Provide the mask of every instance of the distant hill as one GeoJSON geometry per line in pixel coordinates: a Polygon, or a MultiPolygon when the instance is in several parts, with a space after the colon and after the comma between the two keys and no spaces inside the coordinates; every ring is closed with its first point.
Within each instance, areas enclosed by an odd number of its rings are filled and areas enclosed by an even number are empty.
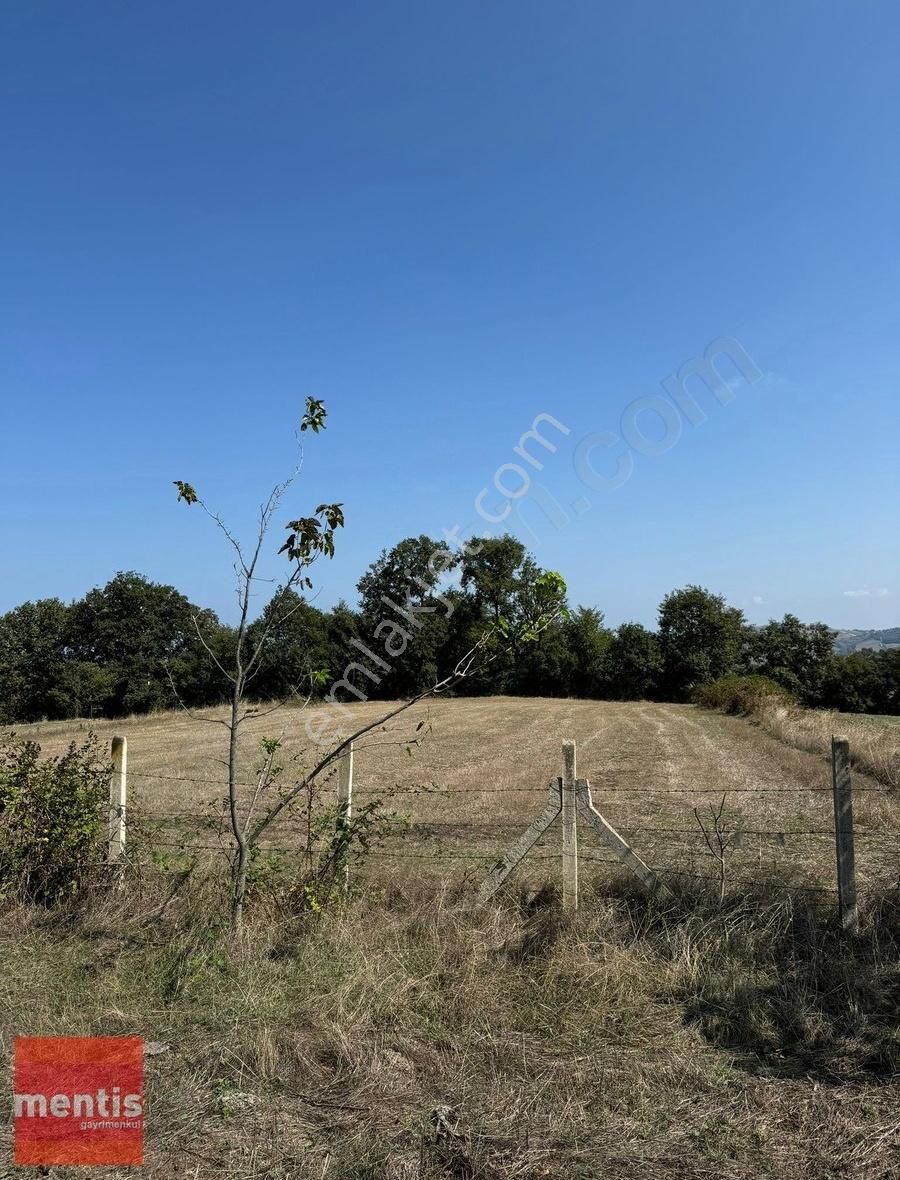
{"type": "Polygon", "coordinates": [[[841,630],[837,632],[834,647],[839,654],[849,654],[856,651],[871,650],[877,651],[900,648],[900,627],[881,630],[841,630]]]}

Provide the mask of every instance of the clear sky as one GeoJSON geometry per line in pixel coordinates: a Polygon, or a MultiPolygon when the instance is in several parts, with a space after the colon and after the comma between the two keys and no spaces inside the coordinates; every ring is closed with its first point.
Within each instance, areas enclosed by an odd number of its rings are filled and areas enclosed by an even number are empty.
{"type": "MultiPolygon", "coordinates": [[[[306,443],[305,468],[288,505],[297,516],[323,500],[343,500],[348,521],[337,559],[317,571],[320,605],[353,595],[356,578],[381,549],[410,534],[485,530],[473,500],[498,516],[505,504],[492,479],[540,412],[569,428],[555,454],[530,446],[544,464],[507,519],[543,564],[566,575],[574,601],[649,623],[664,592],[692,581],[724,593],[755,622],[790,611],[839,626],[900,625],[900,69],[900,9],[895,2],[473,3],[117,2],[29,0],[0,10],[2,122],[0,374],[3,522],[0,610],[37,596],[77,597],[121,569],[137,569],[230,616],[229,556],[200,516],[175,502],[172,479],[188,479],[243,530],[265,489],[293,463],[293,431],[308,393],[326,400],[329,431],[306,443]],[[726,404],[697,392],[707,420],[666,435],[658,455],[587,437],[622,434],[622,413],[723,335],[739,341],[761,375],[726,404]],[[597,486],[630,455],[634,472],[622,487],[585,486],[573,461],[588,448],[597,486]]],[[[657,400],[630,421],[650,443],[663,437],[657,400]]],[[[500,478],[514,491],[522,477],[509,468],[500,478]]]]}

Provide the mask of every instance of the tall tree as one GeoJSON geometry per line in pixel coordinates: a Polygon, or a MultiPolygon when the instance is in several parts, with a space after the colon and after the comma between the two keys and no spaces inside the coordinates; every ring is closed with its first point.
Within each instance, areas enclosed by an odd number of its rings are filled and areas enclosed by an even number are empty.
{"type": "Polygon", "coordinates": [[[495,626],[508,636],[509,642],[501,657],[490,668],[492,691],[540,693],[542,680],[547,692],[566,692],[569,660],[560,620],[567,617],[564,584],[559,576],[543,570],[517,539],[508,534],[497,538],[473,538],[457,559],[462,590],[468,597],[473,609],[461,612],[472,634],[495,626]],[[548,592],[557,596],[559,603],[556,622],[535,636],[535,624],[545,613],[548,592]],[[556,578],[560,585],[549,584],[556,578]]]}
{"type": "Polygon", "coordinates": [[[608,679],[607,664],[613,637],[611,631],[604,626],[603,612],[592,608],[578,607],[562,625],[565,641],[569,654],[569,692],[576,697],[587,698],[601,698],[606,692],[608,679]]]}
{"type": "MultiPolygon", "coordinates": [[[[272,489],[259,512],[255,536],[248,546],[235,536],[219,514],[211,509],[188,481],[174,480],[179,502],[200,507],[221,532],[234,554],[239,614],[230,651],[221,660],[209,644],[205,649],[230,686],[230,706],[226,720],[211,719],[224,726],[228,736],[227,772],[228,812],[235,848],[232,866],[231,918],[235,929],[241,924],[246,899],[250,861],[259,836],[288,803],[286,794],[261,817],[253,815],[258,802],[272,785],[277,772],[275,760],[280,743],[276,739],[264,741],[264,757],[254,794],[246,807],[238,796],[242,730],[249,717],[258,711],[246,702],[258,675],[269,637],[297,611],[297,590],[311,587],[310,568],[319,557],[333,557],[336,531],[345,524],[341,503],[319,504],[312,516],[297,518],[286,523],[287,536],[278,553],[286,555],[290,573],[269,605],[267,620],[256,628],[251,617],[251,604],[261,577],[260,569],[270,529],[284,498],[302,469],[299,461],[291,474],[272,489]]],[[[317,435],[325,427],[327,416],[323,401],[308,396],[298,434],[310,430],[317,435]]],[[[196,626],[197,633],[202,638],[202,627],[196,626]]]]}
{"type": "Polygon", "coordinates": [[[663,689],[674,700],[686,699],[694,688],[704,681],[717,678],[734,670],[740,658],[745,622],[743,614],[738,608],[729,606],[724,598],[698,586],[693,585],[666,595],[659,609],[659,638],[663,663],[663,689]]]}
{"type": "Polygon", "coordinates": [[[821,704],[824,683],[834,660],[834,640],[837,633],[822,623],[803,624],[794,614],[786,614],[781,621],[771,620],[763,627],[751,633],[749,656],[752,670],[767,676],[786,687],[807,705],[821,704]]]}
{"type": "Polygon", "coordinates": [[[60,682],[66,658],[66,640],[68,609],[58,598],[25,603],[0,617],[0,720],[5,722],[30,721],[70,715],[65,705],[53,692],[60,682]]]}
{"type": "Polygon", "coordinates": [[[495,538],[472,538],[459,560],[462,588],[471,594],[475,604],[487,622],[496,624],[503,620],[510,622],[522,611],[521,596],[530,578],[538,575],[538,567],[527,553],[523,544],[510,534],[495,538]]]}
{"type": "Polygon", "coordinates": [[[68,620],[69,649],[74,660],[104,668],[109,676],[109,692],[101,706],[107,715],[115,716],[171,706],[175,703],[166,664],[179,659],[197,645],[197,626],[218,625],[214,614],[196,607],[174,587],[156,583],[134,572],[118,573],[105,587],[92,590],[69,609],[68,620]]]}
{"type": "Polygon", "coordinates": [[[328,632],[328,616],[301,597],[296,591],[280,587],[265,608],[261,616],[250,628],[250,643],[259,634],[264,634],[259,670],[253,685],[253,695],[264,700],[285,699],[293,695],[305,698],[313,688],[317,688],[330,670],[330,648],[328,632]]]}
{"type": "Polygon", "coordinates": [[[662,657],[657,636],[639,623],[631,622],[622,624],[614,632],[609,648],[606,665],[607,692],[615,699],[626,700],[643,700],[655,695],[662,664],[662,657]]]}
{"type": "Polygon", "coordinates": [[[352,643],[346,657],[348,662],[357,662],[372,669],[365,695],[385,698],[404,698],[414,695],[437,679],[441,652],[448,639],[448,624],[455,605],[440,591],[439,584],[452,563],[448,546],[425,535],[406,538],[382,553],[368,568],[358,583],[361,617],[359,646],[352,643]]]}

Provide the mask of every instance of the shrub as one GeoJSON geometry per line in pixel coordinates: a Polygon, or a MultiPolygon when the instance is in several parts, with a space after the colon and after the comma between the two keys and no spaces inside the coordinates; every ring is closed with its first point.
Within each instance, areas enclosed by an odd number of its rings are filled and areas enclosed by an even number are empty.
{"type": "Polygon", "coordinates": [[[41,759],[41,745],[17,738],[14,734],[0,738],[0,898],[16,895],[33,901],[49,903],[78,892],[83,887],[88,871],[105,861],[105,810],[111,766],[94,733],[79,747],[73,742],[63,756],[41,759]]]}
{"type": "Polygon", "coordinates": [[[765,703],[777,700],[786,704],[795,704],[794,697],[787,689],[767,677],[760,675],[741,676],[730,675],[701,684],[694,692],[693,702],[704,707],[734,714],[754,714],[765,703]]]}

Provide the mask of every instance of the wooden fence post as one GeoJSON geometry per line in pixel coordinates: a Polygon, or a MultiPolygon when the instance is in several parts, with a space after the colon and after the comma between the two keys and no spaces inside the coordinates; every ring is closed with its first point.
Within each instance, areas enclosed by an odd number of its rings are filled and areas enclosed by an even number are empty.
{"type": "MultiPolygon", "coordinates": [[[[353,756],[353,743],[351,742],[340,759],[337,792],[338,816],[338,825],[346,825],[352,817],[353,756]]],[[[345,863],[342,872],[344,889],[349,886],[349,865],[345,863]]]]}
{"type": "Polygon", "coordinates": [[[125,866],[124,857],[126,838],[127,776],[127,739],[123,737],[113,737],[111,753],[113,766],[110,784],[108,855],[109,862],[117,868],[117,879],[121,883],[123,879],[125,866]]]}
{"type": "Polygon", "coordinates": [[[858,932],[858,913],[856,893],[851,770],[849,741],[832,737],[833,786],[838,893],[842,928],[854,934],[858,932]]]}
{"type": "Polygon", "coordinates": [[[576,812],[576,747],[574,741],[568,741],[563,744],[563,774],[561,788],[562,855],[563,910],[570,912],[578,911],[578,862],[576,812]]]}

